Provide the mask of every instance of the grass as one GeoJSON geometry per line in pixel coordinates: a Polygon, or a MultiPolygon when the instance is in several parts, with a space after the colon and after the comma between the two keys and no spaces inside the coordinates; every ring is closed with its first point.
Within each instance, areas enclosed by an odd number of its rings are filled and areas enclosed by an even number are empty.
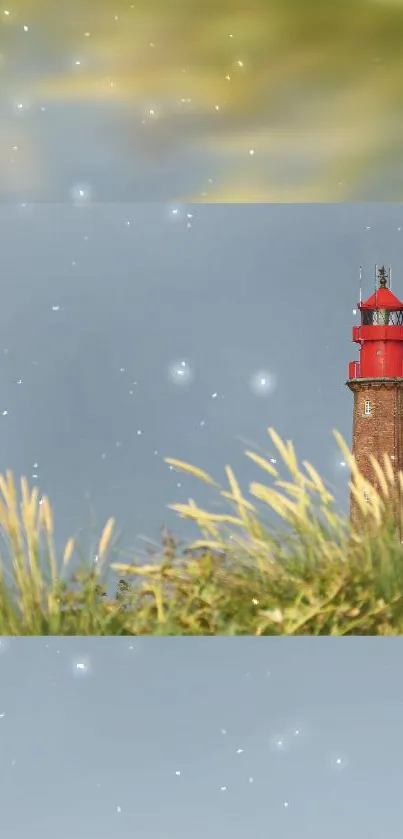
{"type": "Polygon", "coordinates": [[[341,635],[403,635],[403,547],[396,525],[395,499],[403,488],[403,474],[396,477],[386,455],[382,466],[373,460],[375,488],[360,475],[346,443],[336,431],[335,435],[351,474],[350,488],[360,514],[360,522],[354,529],[347,518],[336,513],[334,499],[313,466],[305,461],[300,467],[291,441],[283,442],[272,428],[268,432],[289,474],[289,480],[282,480],[272,462],[248,450],[245,454],[263,471],[265,483],[251,482],[248,499],[243,496],[231,468],[226,467],[228,489],[223,489],[202,470],[173,459],[166,460],[176,469],[192,475],[213,487],[228,504],[228,514],[219,514],[200,509],[192,499],[187,505],[171,505],[178,515],[195,521],[201,538],[191,544],[181,545],[166,530],[162,535],[161,548],[149,557],[150,562],[124,562],[116,543],[114,519],[107,522],[97,545],[97,561],[82,559],[77,541],[69,538],[60,562],[55,555],[53,514],[47,497],[40,499],[37,487],[30,492],[26,479],[21,479],[19,498],[11,471],[0,477],[0,634],[5,635],[341,635]],[[260,504],[276,514],[284,524],[283,533],[263,522],[256,505],[260,504]],[[114,574],[112,593],[107,592],[106,578],[114,574]]]}

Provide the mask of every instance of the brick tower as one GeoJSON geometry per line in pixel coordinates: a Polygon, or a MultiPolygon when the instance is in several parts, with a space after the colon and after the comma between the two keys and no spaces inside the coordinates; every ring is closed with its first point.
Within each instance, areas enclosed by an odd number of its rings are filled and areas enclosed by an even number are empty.
{"type": "MultiPolygon", "coordinates": [[[[384,266],[378,272],[379,285],[367,300],[358,304],[361,317],[361,324],[352,328],[352,340],[359,344],[360,359],[349,363],[349,377],[346,383],[354,395],[353,432],[352,451],[361,474],[378,489],[378,484],[368,456],[372,453],[383,468],[383,454],[388,453],[395,473],[397,493],[395,500],[399,514],[396,522],[401,533],[401,496],[396,472],[403,470],[403,303],[387,288],[388,280],[384,266]]],[[[359,522],[360,510],[352,497],[351,502],[351,523],[356,526],[359,522]]]]}

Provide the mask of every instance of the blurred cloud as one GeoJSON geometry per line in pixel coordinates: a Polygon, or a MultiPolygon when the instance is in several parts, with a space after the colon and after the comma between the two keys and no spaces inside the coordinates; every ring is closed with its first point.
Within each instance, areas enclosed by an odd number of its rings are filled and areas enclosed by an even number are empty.
{"type": "MultiPolygon", "coordinates": [[[[0,42],[5,89],[51,107],[56,103],[103,106],[104,139],[130,162],[170,167],[173,159],[186,155],[184,165],[190,168],[203,157],[194,189],[182,183],[173,198],[222,201],[307,201],[396,200],[401,199],[403,64],[403,3],[369,0],[254,0],[242,5],[229,0],[150,0],[134,3],[86,0],[85,6],[74,0],[65,9],[46,1],[22,0],[17,9],[4,9],[0,42]],[[400,175],[382,183],[391,166],[400,175]],[[207,169],[214,189],[206,188],[207,169]]],[[[44,180],[47,176],[45,161],[34,161],[39,145],[27,119],[26,137],[32,148],[27,158],[44,180]]],[[[149,200],[160,200],[154,181],[150,181],[149,200]]],[[[133,175],[132,199],[140,198],[133,175]]]]}

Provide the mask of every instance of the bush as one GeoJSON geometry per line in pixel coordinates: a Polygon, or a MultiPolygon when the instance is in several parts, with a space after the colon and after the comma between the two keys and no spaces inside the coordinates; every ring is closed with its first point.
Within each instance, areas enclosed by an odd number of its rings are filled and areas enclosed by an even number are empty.
{"type": "Polygon", "coordinates": [[[291,442],[284,443],[273,429],[268,431],[291,477],[283,481],[271,462],[249,451],[245,454],[260,467],[275,485],[253,482],[248,489],[252,500],[244,499],[231,468],[226,469],[230,489],[224,491],[206,472],[179,461],[167,459],[174,468],[191,474],[215,488],[229,504],[229,514],[208,513],[190,499],[188,504],[171,506],[179,515],[196,522],[201,538],[189,545],[180,545],[170,533],[163,531],[161,549],[150,555],[148,564],[118,562],[120,552],[113,540],[115,521],[109,518],[99,541],[96,562],[87,560],[73,571],[74,557],[79,551],[77,541],[69,538],[60,564],[56,559],[53,538],[53,518],[48,498],[39,499],[37,487],[30,494],[25,477],[21,481],[21,499],[19,503],[12,473],[0,478],[0,527],[4,545],[0,565],[0,629],[1,635],[398,635],[403,633],[403,549],[396,521],[395,499],[403,487],[403,474],[396,477],[386,455],[383,468],[373,460],[375,488],[361,476],[343,439],[334,433],[351,472],[350,488],[360,513],[360,524],[353,527],[348,519],[335,512],[334,499],[313,466],[305,461],[300,468],[291,442]],[[284,522],[284,532],[262,522],[252,499],[264,504],[284,522]],[[115,574],[114,594],[107,593],[106,572],[115,574]]]}

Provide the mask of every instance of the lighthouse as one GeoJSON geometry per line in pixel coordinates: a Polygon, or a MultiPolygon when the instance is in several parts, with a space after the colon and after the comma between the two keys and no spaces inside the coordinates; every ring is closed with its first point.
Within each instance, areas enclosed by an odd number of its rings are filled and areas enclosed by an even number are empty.
{"type": "MultiPolygon", "coordinates": [[[[377,273],[375,292],[364,302],[359,301],[360,325],[352,328],[352,340],[359,345],[359,361],[350,361],[347,385],[354,395],[352,449],[357,466],[362,475],[378,490],[379,486],[369,457],[372,453],[383,469],[385,454],[389,455],[395,476],[396,495],[394,502],[399,510],[398,523],[399,534],[401,530],[401,494],[396,473],[403,470],[403,302],[392,293],[385,268],[381,267],[377,273]]],[[[351,502],[351,521],[353,526],[359,524],[360,510],[352,497],[351,502]]]]}

